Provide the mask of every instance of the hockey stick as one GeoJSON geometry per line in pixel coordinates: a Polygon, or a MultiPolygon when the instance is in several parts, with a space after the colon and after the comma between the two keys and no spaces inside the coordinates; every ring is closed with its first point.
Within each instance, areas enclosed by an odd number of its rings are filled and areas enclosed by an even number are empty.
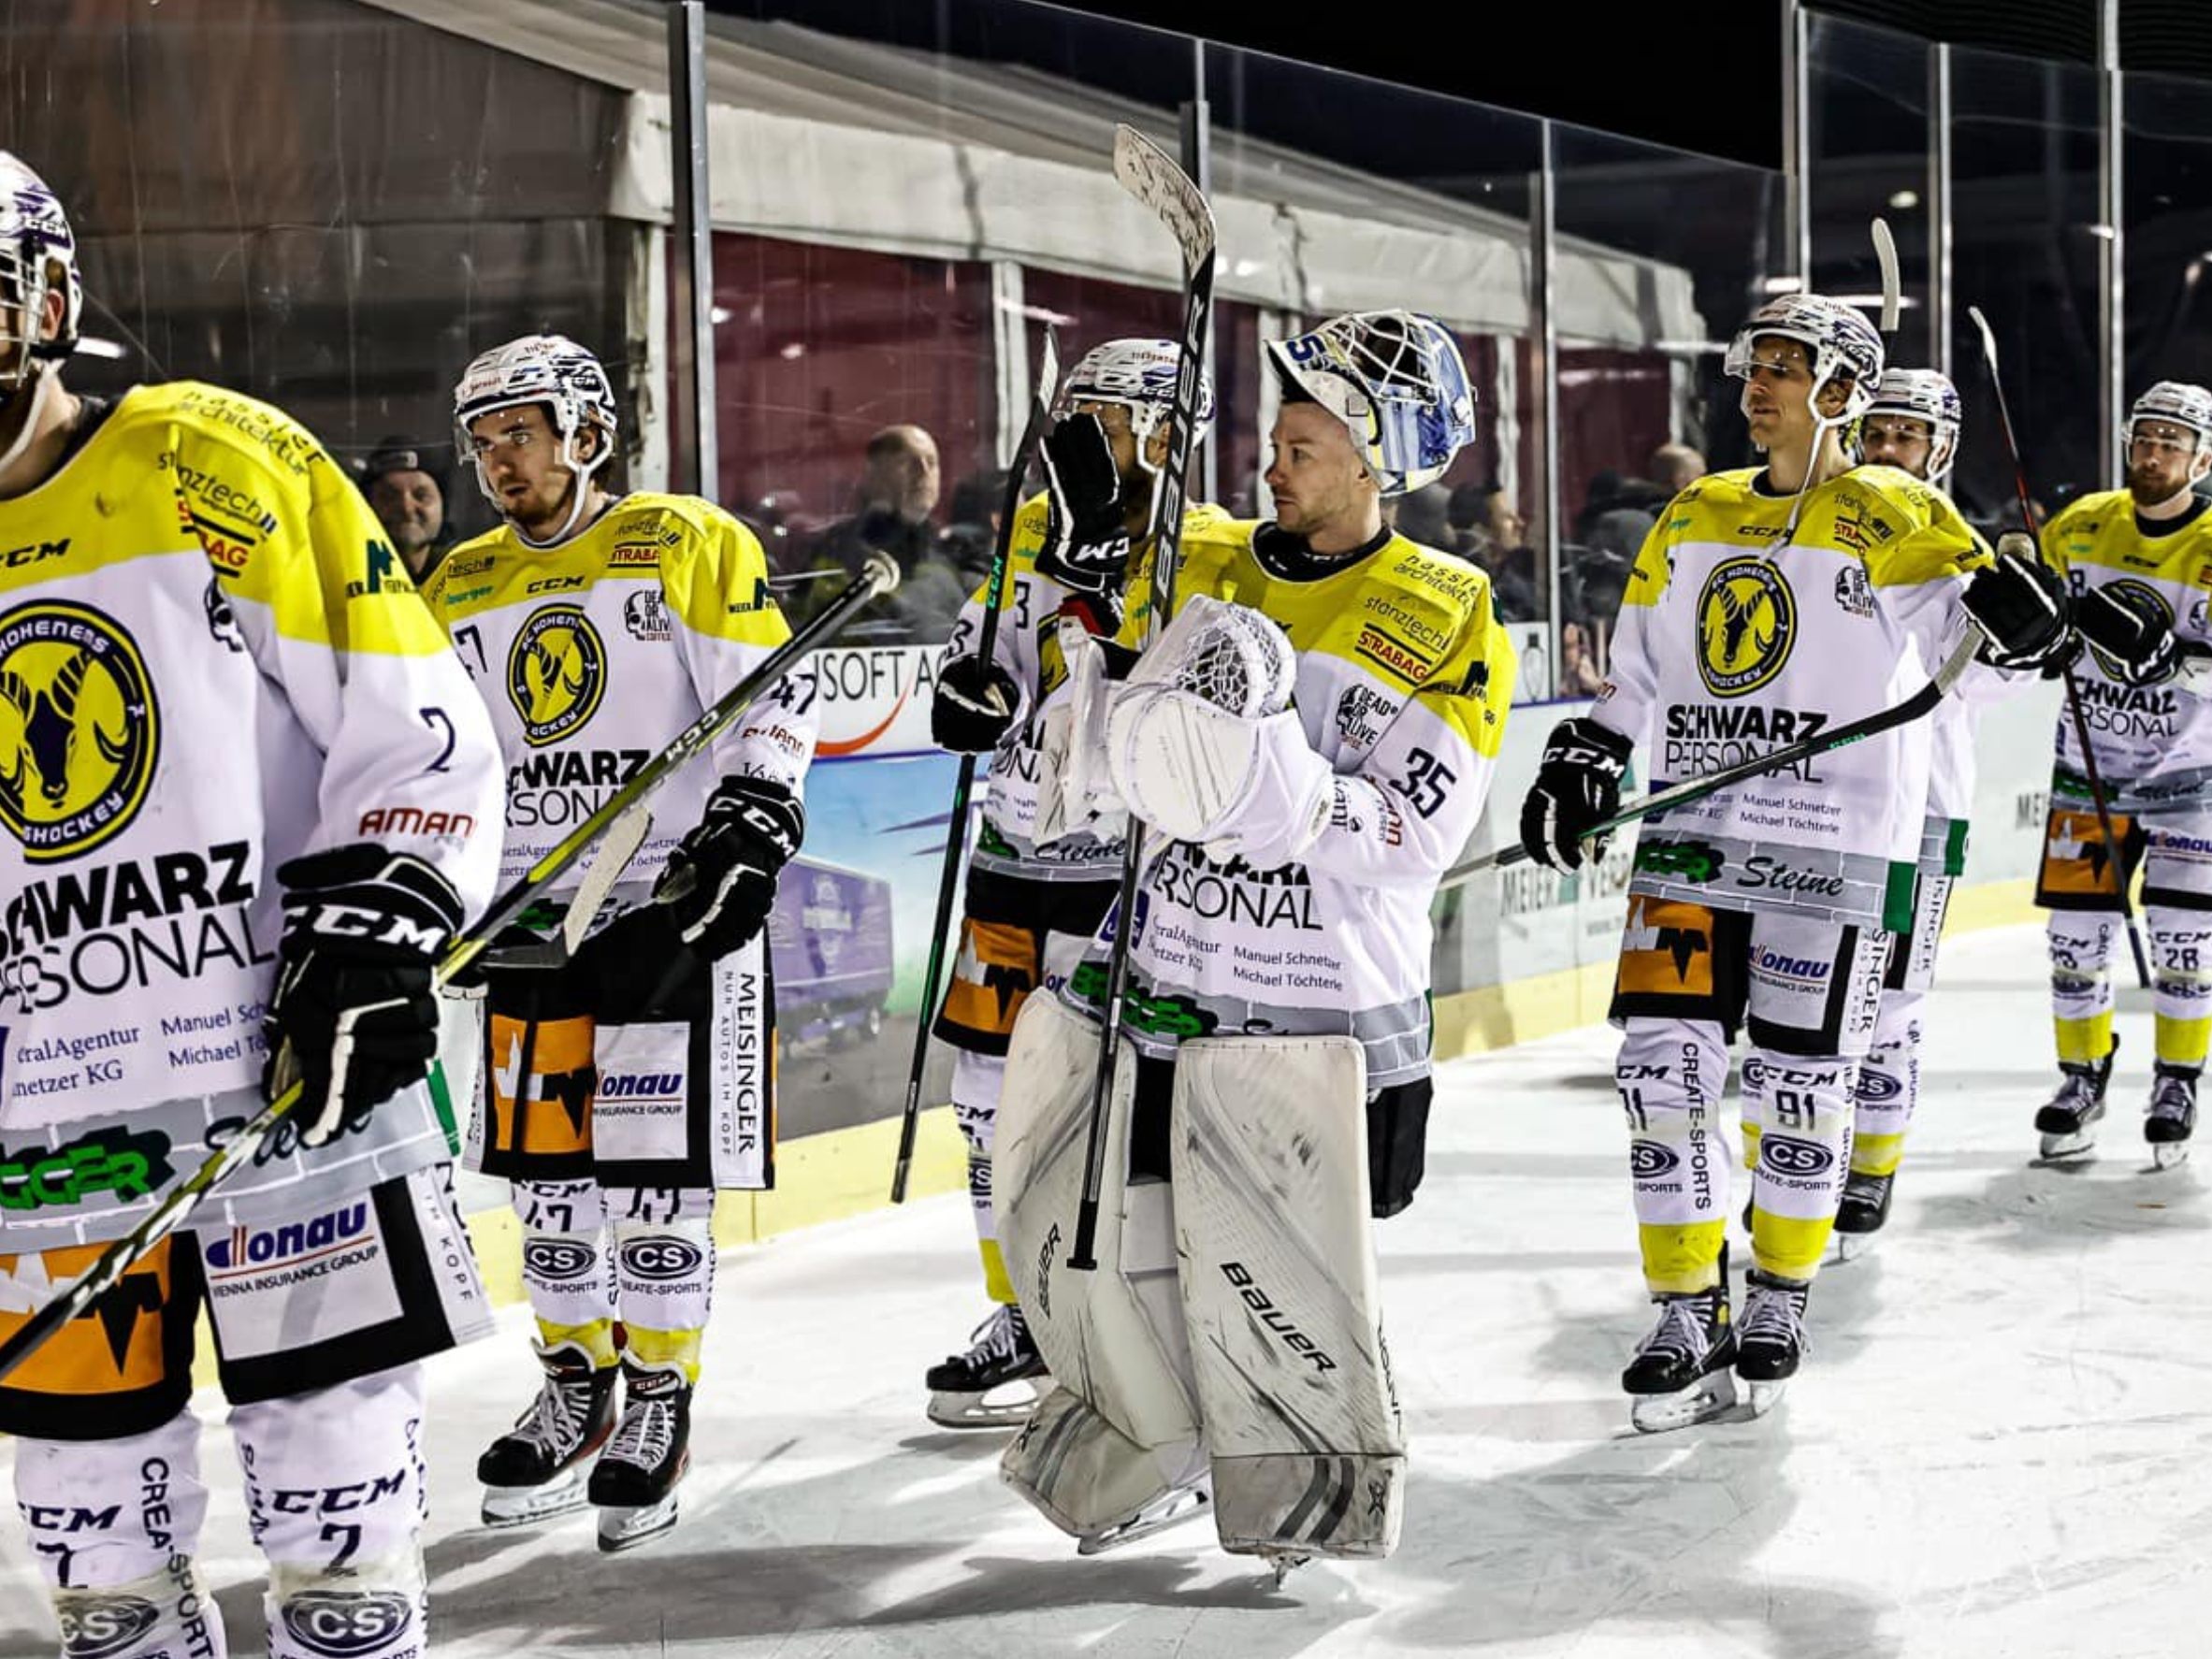
{"type": "MultiPolygon", "coordinates": [[[[1910,697],[1890,707],[1713,772],[1644,795],[1585,832],[1580,838],[1583,844],[1648,816],[1701,799],[1739,783],[1777,772],[1911,722],[1930,713],[1970,667],[1988,638],[1981,628],[1970,621],[1966,633],[1928,683],[1910,697]]],[[[1515,843],[1450,867],[1439,880],[1439,891],[1458,886],[1484,872],[1533,861],[1526,848],[1515,843]]]]}
{"type": "MultiPolygon", "coordinates": [[[[951,801],[933,926],[903,1111],[890,1197],[893,1205],[904,1201],[918,1129],[920,1097],[935,1003],[951,921],[951,910],[964,856],[976,756],[961,755],[951,801]]],[[[1000,526],[987,581],[977,655],[988,663],[993,658],[1012,541],[1025,482],[1043,435],[1059,378],[1054,333],[1048,325],[1042,342],[1039,372],[1032,403],[1009,466],[1003,499],[1000,526]]]]}
{"type": "Polygon", "coordinates": [[[1899,259],[1893,237],[1885,219],[1878,216],[1872,220],[1870,229],[1880,274],[1882,300],[1879,325],[1887,351],[1893,350],[1901,325],[1901,287],[1899,259]]]}
{"type": "MultiPolygon", "coordinates": [[[[469,965],[596,841],[728,729],[810,651],[836,633],[867,603],[898,586],[899,571],[890,558],[875,553],[837,599],[758,666],[651,759],[624,786],[498,899],[475,925],[455,936],[433,970],[434,984],[442,985],[469,965]]],[[[85,1310],[162,1239],[186,1222],[207,1195],[237,1168],[251,1161],[269,1135],[296,1106],[304,1090],[295,1082],[267,1104],[220,1149],[175,1187],[132,1231],[114,1241],[81,1277],[42,1306],[0,1347],[0,1378],[5,1378],[47,1339],[85,1310]]]]}
{"type": "MultiPolygon", "coordinates": [[[[1193,424],[1212,307],[1217,227],[1207,197],[1169,156],[1134,129],[1124,124],[1116,128],[1115,176],[1125,190],[1159,216],[1178,243],[1183,258],[1186,301],[1168,450],[1154,503],[1152,587],[1145,635],[1149,641],[1171,614],[1193,424]]],[[[1107,1104],[1113,1090],[1128,974],[1131,925],[1145,859],[1145,826],[1132,815],[1123,856],[1102,1013],[1101,1047],[1093,1076],[1083,1186],[1068,1266],[1085,1273],[1096,1269],[1095,1244],[1104,1176],[1107,1104]]]]}
{"type": "MultiPolygon", "coordinates": [[[[2111,858],[2119,909],[2128,937],[2140,988],[2149,988],[2151,979],[2147,958],[2128,890],[2130,873],[2125,867],[2120,842],[2115,834],[2109,805],[2082,711],[2076,676],[2070,663],[2062,671],[2066,707],[2082,757],[2083,769],[2099,825],[2111,858]]],[[[2002,433],[2014,470],[2017,495],[2024,528],[2041,561],[2044,555],[2017,436],[2002,383],[1994,333],[1978,307],[1968,306],[1968,314],[1981,339],[1983,357],[1999,415],[2002,433]]]]}

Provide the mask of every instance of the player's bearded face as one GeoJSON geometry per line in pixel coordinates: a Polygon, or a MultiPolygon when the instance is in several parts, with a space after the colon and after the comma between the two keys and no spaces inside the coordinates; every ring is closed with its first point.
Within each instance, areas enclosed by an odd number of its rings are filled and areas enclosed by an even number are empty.
{"type": "Polygon", "coordinates": [[[570,504],[570,492],[578,483],[577,474],[563,456],[564,447],[542,405],[528,405],[491,412],[470,423],[472,454],[502,512],[528,534],[553,529],[561,523],[570,504]]]}
{"type": "Polygon", "coordinates": [[[1284,405],[1272,433],[1272,460],[1265,477],[1275,499],[1276,521],[1286,532],[1309,538],[1334,526],[1358,520],[1376,487],[1342,423],[1317,403],[1304,402],[1284,405]]]}
{"type": "Polygon", "coordinates": [[[2131,429],[2128,454],[2128,486],[2137,504],[2153,505],[2172,498],[2203,473],[2205,463],[2199,458],[2199,436],[2191,429],[2175,423],[2141,419],[2131,429]]]}
{"type": "Polygon", "coordinates": [[[1933,446],[1927,423],[1903,417],[1878,415],[1867,417],[1861,428],[1860,446],[1865,462],[1894,467],[1925,480],[1933,446]]]}

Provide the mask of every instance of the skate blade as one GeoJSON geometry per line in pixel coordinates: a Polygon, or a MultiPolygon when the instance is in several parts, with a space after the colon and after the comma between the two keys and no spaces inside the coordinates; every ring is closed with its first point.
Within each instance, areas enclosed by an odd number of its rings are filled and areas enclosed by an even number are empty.
{"type": "Polygon", "coordinates": [[[1053,1385],[1048,1374],[1014,1380],[979,1394],[947,1391],[933,1392],[926,1413],[930,1421],[941,1427],[957,1430],[1019,1428],[1053,1385]]]}
{"type": "Polygon", "coordinates": [[[2153,1169],[2161,1171],[2179,1167],[2187,1162],[2190,1155],[2190,1142],[2167,1142],[2152,1144],[2153,1169]]]}
{"type": "Polygon", "coordinates": [[[1632,1426],[1640,1433],[1654,1434],[1669,1432],[1726,1417],[1735,1409],[1739,1399],[1733,1372],[1724,1369],[1708,1374],[1687,1388],[1672,1393],[1634,1396],[1630,1415],[1632,1426]]]}
{"type": "Polygon", "coordinates": [[[586,1506],[586,1465],[576,1464],[538,1487],[484,1487],[480,1514],[481,1523],[487,1528],[499,1530],[528,1525],[578,1511],[586,1506]]]}
{"type": "Polygon", "coordinates": [[[1196,1518],[1211,1509],[1210,1485],[1181,1488],[1156,1500],[1127,1521],[1079,1537],[1077,1550],[1079,1556],[1097,1556],[1196,1518]]]}
{"type": "Polygon", "coordinates": [[[2071,1134],[2046,1134],[2041,1138],[2039,1157],[2032,1162],[2039,1167],[2056,1166],[2060,1167],[2082,1161],[2094,1152],[2095,1139],[2092,1133],[2071,1134]]]}
{"type": "Polygon", "coordinates": [[[1785,1396],[1790,1378],[1748,1381],[1745,1385],[1744,1413],[1749,1419],[1757,1419],[1766,1415],[1781,1403],[1785,1396]]]}
{"type": "Polygon", "coordinates": [[[677,1494],[672,1491],[656,1504],[635,1507],[602,1507],[600,1511],[598,1547],[601,1553],[617,1553],[632,1549],[672,1529],[678,1522],[677,1494]]]}
{"type": "Polygon", "coordinates": [[[1839,1265],[1867,1257],[1874,1252],[1879,1233],[1856,1234],[1837,1233],[1832,1235],[1834,1246],[1833,1262],[1839,1265]]]}
{"type": "Polygon", "coordinates": [[[1292,1571],[1308,1563],[1313,1557],[1308,1552],[1289,1551],[1263,1551],[1259,1552],[1270,1574],[1269,1589],[1279,1590],[1292,1571]]]}

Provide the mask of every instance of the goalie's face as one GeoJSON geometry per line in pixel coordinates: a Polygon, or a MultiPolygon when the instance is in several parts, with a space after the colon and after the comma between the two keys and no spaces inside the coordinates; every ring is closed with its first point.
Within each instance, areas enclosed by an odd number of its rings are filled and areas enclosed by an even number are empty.
{"type": "Polygon", "coordinates": [[[1363,525],[1376,512],[1380,490],[1341,421],[1317,402],[1294,402],[1282,406],[1271,436],[1272,456],[1265,477],[1274,498],[1276,520],[1283,530],[1311,541],[1341,539],[1331,534],[1363,525]]]}
{"type": "MultiPolygon", "coordinates": [[[[476,418],[469,426],[471,454],[486,486],[503,512],[525,534],[538,540],[563,525],[578,476],[564,456],[564,446],[544,404],[530,404],[498,410],[476,418]]],[[[600,434],[587,427],[578,435],[578,448],[586,459],[600,434]]]]}

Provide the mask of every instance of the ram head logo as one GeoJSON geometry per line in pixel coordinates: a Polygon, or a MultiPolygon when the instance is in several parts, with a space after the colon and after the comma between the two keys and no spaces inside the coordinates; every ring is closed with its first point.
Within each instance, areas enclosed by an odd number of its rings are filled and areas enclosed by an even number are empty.
{"type": "Polygon", "coordinates": [[[92,652],[81,647],[70,653],[44,688],[35,689],[19,671],[0,668],[0,700],[16,715],[19,732],[12,746],[0,746],[0,796],[17,814],[22,811],[28,784],[35,783],[46,805],[59,813],[68,797],[70,770],[87,737],[109,767],[121,766],[130,754],[129,732],[109,733],[86,706],[85,691],[94,663],[92,652]]]}
{"type": "Polygon", "coordinates": [[[1743,659],[1746,642],[1761,656],[1774,648],[1777,638],[1772,602],[1763,591],[1754,591],[1748,597],[1739,592],[1732,584],[1722,584],[1713,595],[1721,616],[1719,660],[1724,667],[1733,667],[1743,659]],[[1757,627],[1763,611],[1766,627],[1757,627]]]}

